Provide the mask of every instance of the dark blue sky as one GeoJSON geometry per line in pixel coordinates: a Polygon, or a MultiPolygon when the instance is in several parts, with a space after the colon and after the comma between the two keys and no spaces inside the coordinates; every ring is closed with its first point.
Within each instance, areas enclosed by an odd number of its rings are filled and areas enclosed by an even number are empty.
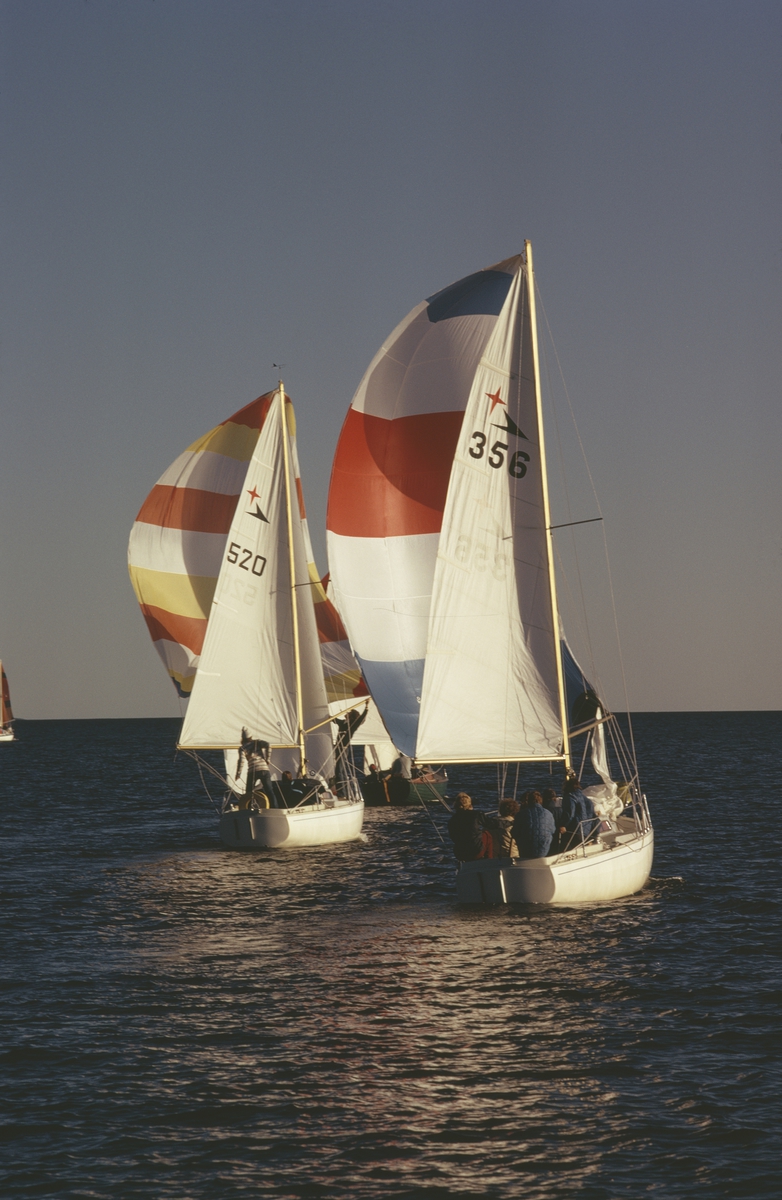
{"type": "MultiPolygon", "coordinates": [[[[188,443],[275,383],[279,361],[299,415],[299,443],[310,521],[322,570],[324,511],[331,457],[348,403],[366,365],[392,327],[424,296],[533,242],[538,280],[606,521],[631,705],[637,709],[780,708],[782,346],[782,3],[482,1],[253,2],[185,0],[7,0],[0,5],[2,25],[3,300],[0,448],[0,648],[21,717],[175,715],[177,702],[138,613],[124,565],[128,530],[150,486],[188,443]]],[[[578,545],[584,564],[602,552],[602,534],[587,526],[578,545]]],[[[623,707],[618,666],[603,666],[611,703],[623,707]]],[[[593,516],[592,499],[575,489],[575,516],[593,516]]]]}

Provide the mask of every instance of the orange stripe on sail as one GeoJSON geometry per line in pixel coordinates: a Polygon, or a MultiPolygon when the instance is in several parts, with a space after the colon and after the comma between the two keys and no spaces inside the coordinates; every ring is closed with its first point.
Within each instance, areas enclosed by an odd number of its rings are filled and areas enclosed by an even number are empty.
{"type": "Polygon", "coordinates": [[[306,515],[302,484],[300,478],[296,477],[295,481],[296,491],[298,499],[300,516],[302,520],[306,520],[306,515]]]}
{"type": "Polygon", "coordinates": [[[261,396],[221,423],[222,425],[231,424],[245,425],[260,432],[267,414],[275,392],[270,392],[261,396]]]}
{"type": "Polygon", "coordinates": [[[324,601],[316,602],[314,606],[319,639],[320,643],[347,641],[348,636],[338,612],[332,603],[327,599],[324,601]]]}
{"type": "Polygon", "coordinates": [[[153,606],[141,605],[141,609],[153,641],[166,640],[181,644],[195,654],[201,654],[207,625],[207,618],[190,618],[171,613],[153,606]]]}
{"type": "Polygon", "coordinates": [[[327,529],[344,536],[378,538],[426,534],[440,531],[452,464],[464,415],[461,411],[451,411],[411,415],[388,421],[350,408],[342,430],[333,463],[327,513],[327,529]]]}
{"type": "Polygon", "coordinates": [[[227,495],[195,489],[156,484],[147,497],[136,519],[144,523],[169,528],[208,533],[229,533],[239,494],[227,495]]]}

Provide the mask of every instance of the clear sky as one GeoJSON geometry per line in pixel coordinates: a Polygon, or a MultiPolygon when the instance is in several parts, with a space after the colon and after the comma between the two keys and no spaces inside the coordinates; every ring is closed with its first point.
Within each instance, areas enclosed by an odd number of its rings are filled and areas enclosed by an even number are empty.
{"type": "MultiPolygon", "coordinates": [[[[456,279],[519,251],[525,237],[533,241],[538,280],[605,517],[631,706],[639,710],[782,708],[782,437],[782,4],[776,0],[511,0],[2,0],[2,350],[0,382],[0,642],[17,715],[27,718],[177,715],[178,702],[141,619],[126,573],[126,539],[141,502],[162,471],[190,442],[276,383],[278,361],[296,405],[304,486],[319,564],[325,571],[325,505],[332,453],[353,391],[380,342],[415,303],[456,279]]],[[[606,674],[609,703],[624,707],[617,669],[606,674]]],[[[601,551],[603,533],[583,529],[582,554],[601,551]]],[[[586,499],[572,517],[595,515],[586,499]]]]}

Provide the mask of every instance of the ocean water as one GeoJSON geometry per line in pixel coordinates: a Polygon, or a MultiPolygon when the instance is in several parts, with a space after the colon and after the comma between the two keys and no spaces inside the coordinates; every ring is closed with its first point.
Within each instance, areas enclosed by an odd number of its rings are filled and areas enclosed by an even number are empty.
{"type": "MultiPolygon", "coordinates": [[[[177,721],[17,722],[18,742],[0,747],[0,789],[3,801],[0,1192],[6,1198],[460,1197],[603,1198],[778,1197],[782,1157],[780,805],[782,801],[782,714],[776,713],[638,714],[635,741],[658,838],[652,879],[644,892],[620,902],[578,909],[459,908],[443,811],[367,810],[364,840],[340,847],[244,854],[221,849],[216,820],[191,761],[174,755],[177,721]]],[[[452,769],[451,794],[464,787],[488,808],[495,778],[491,769],[452,769]]],[[[547,782],[531,771],[523,786],[547,782]]]]}

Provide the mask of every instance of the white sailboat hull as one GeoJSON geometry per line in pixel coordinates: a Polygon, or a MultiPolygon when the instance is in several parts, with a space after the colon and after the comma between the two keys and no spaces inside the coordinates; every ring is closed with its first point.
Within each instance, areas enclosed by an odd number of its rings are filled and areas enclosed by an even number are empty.
{"type": "Polygon", "coordinates": [[[638,892],[648,880],[653,862],[654,836],[651,829],[641,833],[626,833],[594,843],[565,854],[539,859],[488,859],[462,863],[457,878],[457,899],[464,903],[489,903],[574,904],[614,900],[638,892]]]}
{"type": "Polygon", "coordinates": [[[9,742],[15,740],[15,736],[13,730],[6,728],[2,728],[0,731],[0,742],[9,742]]]}
{"type": "Polygon", "coordinates": [[[363,800],[320,805],[304,806],[298,809],[230,810],[222,814],[220,821],[220,837],[226,847],[239,849],[292,848],[332,844],[355,840],[360,836],[363,822],[364,806],[363,800]]]}

